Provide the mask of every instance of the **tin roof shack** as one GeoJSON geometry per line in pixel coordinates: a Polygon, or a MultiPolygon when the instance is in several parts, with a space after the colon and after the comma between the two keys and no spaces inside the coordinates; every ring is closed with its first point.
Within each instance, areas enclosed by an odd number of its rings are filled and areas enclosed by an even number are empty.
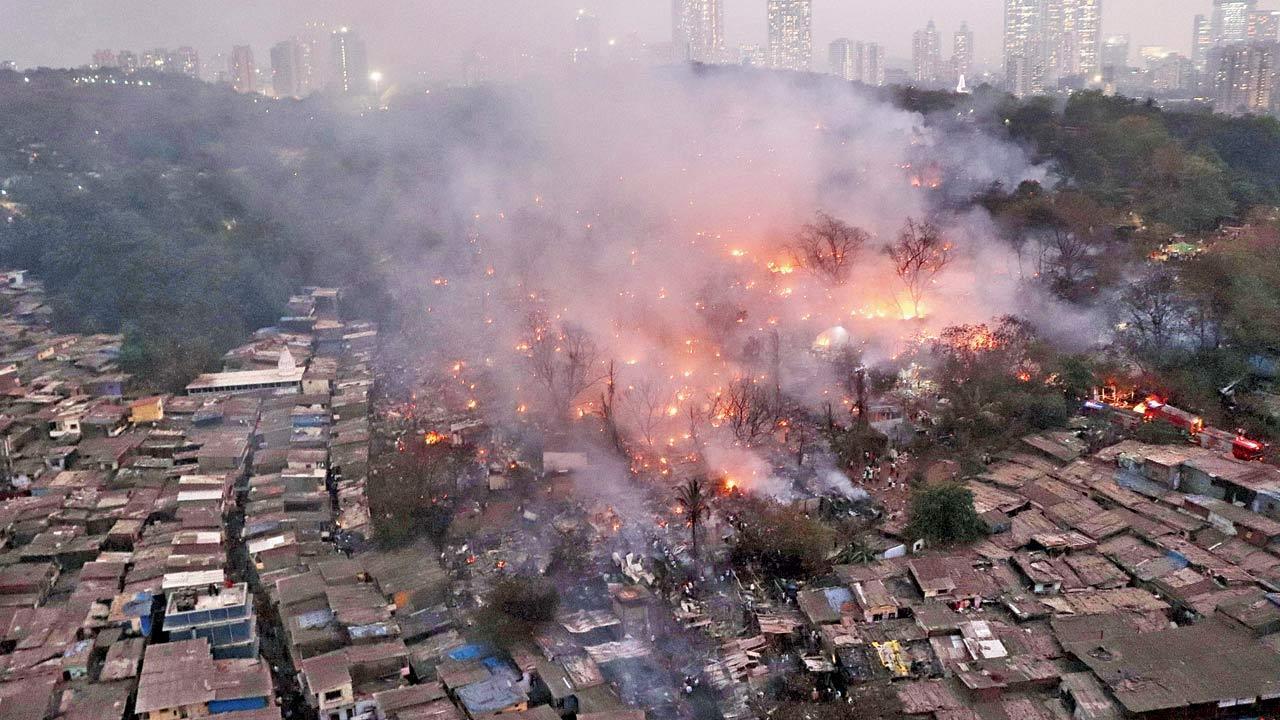
{"type": "Polygon", "coordinates": [[[854,595],[847,587],[833,587],[806,589],[797,594],[796,601],[802,613],[813,627],[840,623],[845,612],[853,611],[854,595]]]}
{"type": "Polygon", "coordinates": [[[409,674],[408,650],[402,641],[395,640],[344,648],[303,660],[299,664],[303,690],[312,706],[325,716],[342,720],[376,710],[376,703],[374,697],[377,693],[403,686],[409,674]]]}
{"type": "Polygon", "coordinates": [[[195,454],[200,473],[219,473],[239,470],[243,467],[251,449],[247,432],[234,430],[230,432],[222,432],[215,435],[202,437],[203,442],[195,454]]]}
{"type": "Polygon", "coordinates": [[[60,697],[61,674],[57,670],[51,669],[22,679],[0,682],[0,707],[6,720],[42,720],[56,716],[60,697]]]}
{"type": "Polygon", "coordinates": [[[1211,620],[1194,625],[1141,634],[1068,644],[1067,651],[1086,665],[1107,688],[1130,716],[1143,718],[1228,717],[1264,714],[1280,709],[1280,656],[1242,630],[1211,620]]]}
{"type": "Polygon", "coordinates": [[[888,589],[882,579],[871,579],[860,582],[855,582],[851,587],[857,610],[864,622],[874,622],[882,620],[899,618],[902,608],[898,600],[888,589]]]}
{"type": "Polygon", "coordinates": [[[1183,508],[1188,512],[1209,521],[1212,525],[1228,535],[1235,535],[1254,546],[1264,548],[1280,538],[1280,523],[1246,509],[1215,499],[1202,496],[1188,496],[1185,500],[1183,508]]]}
{"type": "Polygon", "coordinates": [[[253,609],[252,596],[245,583],[232,585],[211,584],[203,587],[187,587],[171,591],[168,595],[163,625],[171,640],[207,639],[211,645],[213,657],[217,659],[252,658],[258,655],[258,639],[256,631],[256,617],[253,609]]]}
{"type": "Polygon", "coordinates": [[[31,563],[19,563],[0,568],[0,607],[35,607],[43,604],[59,575],[58,566],[52,562],[33,562],[31,563]]]}
{"type": "Polygon", "coordinates": [[[147,646],[135,704],[135,712],[141,720],[177,720],[181,718],[195,718],[228,712],[266,708],[271,706],[273,691],[269,668],[261,660],[214,660],[207,641],[202,638],[147,646]]]}
{"type": "Polygon", "coordinates": [[[633,637],[648,637],[652,634],[650,614],[654,599],[652,594],[641,586],[619,586],[611,588],[613,613],[621,621],[623,634],[633,637]]]}
{"type": "Polygon", "coordinates": [[[460,720],[461,715],[449,699],[442,685],[438,681],[377,692],[373,695],[379,720],[460,720]]]}
{"type": "Polygon", "coordinates": [[[63,720],[120,720],[125,717],[125,712],[132,689],[132,682],[96,682],[94,683],[74,683],[64,686],[59,707],[59,717],[63,720]]]}
{"type": "Polygon", "coordinates": [[[528,709],[529,698],[527,693],[517,681],[502,675],[493,675],[486,679],[460,687],[455,692],[459,702],[465,710],[468,717],[474,720],[491,717],[501,714],[521,712],[528,709]]]}
{"type": "Polygon", "coordinates": [[[1217,605],[1216,610],[1217,616],[1229,624],[1234,623],[1256,636],[1262,636],[1280,632],[1280,593],[1266,593],[1257,591],[1231,601],[1217,605]]]}
{"type": "Polygon", "coordinates": [[[440,552],[429,540],[420,540],[404,548],[393,551],[382,551],[366,553],[360,558],[365,569],[385,598],[396,606],[397,612],[430,608],[444,601],[449,582],[448,577],[438,562],[440,552]]]}
{"type": "Polygon", "coordinates": [[[984,599],[984,588],[980,575],[975,569],[971,561],[963,557],[927,557],[914,559],[908,562],[908,568],[910,575],[925,598],[938,598],[943,600],[954,609],[980,608],[984,599]]]}

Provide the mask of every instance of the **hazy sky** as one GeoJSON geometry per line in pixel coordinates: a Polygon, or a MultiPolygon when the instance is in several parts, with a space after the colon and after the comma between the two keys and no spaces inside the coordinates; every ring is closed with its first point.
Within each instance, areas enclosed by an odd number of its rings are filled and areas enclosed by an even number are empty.
{"type": "MultiPolygon", "coordinates": [[[[0,0],[0,60],[14,59],[21,66],[86,64],[95,48],[136,49],[192,45],[206,58],[235,44],[251,44],[264,63],[269,45],[299,31],[308,19],[355,26],[368,41],[371,65],[393,72],[419,70],[443,74],[470,51],[548,54],[568,46],[575,11],[582,6],[600,16],[603,35],[621,37],[632,32],[649,41],[670,38],[670,0],[288,0],[0,0]]],[[[822,58],[827,41],[842,36],[885,43],[892,58],[909,56],[911,32],[933,17],[944,37],[944,53],[950,53],[950,35],[963,19],[975,30],[978,56],[984,63],[998,60],[1003,0],[814,0],[816,56],[822,58]]],[[[1143,45],[1162,45],[1189,52],[1193,14],[1210,12],[1211,0],[1104,0],[1104,34],[1130,33],[1134,50],[1143,45]]],[[[764,40],[765,0],[726,0],[730,46],[764,40]]]]}

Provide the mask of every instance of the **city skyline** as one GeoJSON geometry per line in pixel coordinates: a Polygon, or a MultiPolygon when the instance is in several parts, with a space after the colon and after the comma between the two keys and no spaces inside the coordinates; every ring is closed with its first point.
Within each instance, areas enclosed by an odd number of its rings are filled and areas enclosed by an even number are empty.
{"type": "MultiPolygon", "coordinates": [[[[297,34],[306,22],[323,21],[333,26],[348,23],[359,30],[370,48],[370,64],[381,69],[445,76],[453,74],[474,54],[496,55],[502,49],[527,57],[549,56],[572,43],[576,12],[582,8],[599,19],[603,39],[637,38],[651,44],[672,41],[673,8],[669,2],[624,3],[617,0],[492,0],[469,5],[465,14],[443,2],[388,1],[352,12],[349,6],[327,0],[310,3],[288,0],[265,7],[247,6],[238,1],[222,3],[227,13],[196,13],[190,3],[175,3],[160,7],[132,0],[115,3],[88,0],[74,6],[38,7],[5,13],[16,27],[0,56],[21,66],[77,66],[86,64],[99,48],[136,49],[160,46],[192,46],[208,58],[245,44],[265,59],[273,46],[297,34]],[[432,42],[421,42],[413,30],[432,27],[432,42]],[[49,27],[61,29],[57,42],[47,42],[49,27]],[[151,22],[134,22],[144,16],[151,22]]],[[[974,36],[974,63],[995,70],[1002,64],[1003,0],[977,0],[961,3],[938,0],[902,0],[892,8],[854,7],[836,0],[812,0],[814,67],[823,65],[824,49],[834,40],[845,37],[881,45],[891,60],[901,62],[910,58],[913,32],[933,20],[940,34],[949,38],[965,21],[974,36]]],[[[1190,56],[1193,20],[1196,14],[1214,16],[1214,0],[1129,0],[1105,4],[1103,22],[1106,35],[1127,34],[1134,47],[1160,45],[1190,56]]],[[[703,16],[718,26],[721,13],[725,19],[715,41],[731,54],[744,45],[767,45],[767,0],[681,0],[686,6],[702,7],[703,16]]],[[[0,8],[15,1],[2,0],[0,8]]]]}

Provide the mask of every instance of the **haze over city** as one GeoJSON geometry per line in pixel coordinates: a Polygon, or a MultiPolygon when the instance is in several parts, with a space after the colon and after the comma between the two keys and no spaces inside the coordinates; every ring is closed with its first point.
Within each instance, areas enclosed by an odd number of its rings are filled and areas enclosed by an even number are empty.
{"type": "Polygon", "coordinates": [[[1254,720],[1280,717],[1280,12],[1263,0],[296,0],[0,2],[0,720],[1254,720]]]}
{"type": "MultiPolygon", "coordinates": [[[[496,54],[515,48],[534,54],[557,52],[572,36],[572,19],[580,7],[599,16],[603,35],[620,39],[633,32],[648,43],[670,39],[671,8],[667,0],[488,0],[464,3],[453,0],[384,0],[356,3],[332,1],[286,0],[266,3],[249,0],[222,0],[211,4],[186,0],[158,4],[141,0],[26,3],[2,0],[0,13],[5,19],[5,37],[0,40],[0,59],[11,59],[23,66],[73,66],[83,63],[99,47],[137,48],[190,45],[206,55],[245,43],[263,51],[281,38],[297,34],[308,21],[357,27],[371,46],[371,62],[389,72],[421,72],[445,80],[457,71],[462,56],[477,49],[496,54]]],[[[815,0],[813,9],[815,45],[822,47],[841,35],[884,44],[892,57],[906,58],[911,52],[911,33],[931,18],[948,34],[966,20],[975,34],[978,61],[988,66],[999,64],[1003,3],[999,0],[903,0],[896,2],[849,0],[815,0]]],[[[1104,33],[1130,35],[1132,47],[1163,46],[1187,54],[1190,50],[1193,14],[1211,12],[1211,0],[1114,0],[1104,3],[1104,33]]],[[[763,43],[766,29],[765,0],[725,0],[726,40],[731,46],[763,43]]]]}

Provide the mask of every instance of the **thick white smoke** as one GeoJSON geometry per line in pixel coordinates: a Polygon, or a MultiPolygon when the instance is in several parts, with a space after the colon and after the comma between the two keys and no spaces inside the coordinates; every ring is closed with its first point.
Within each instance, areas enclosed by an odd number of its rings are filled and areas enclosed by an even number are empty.
{"type": "MultiPolygon", "coordinates": [[[[887,357],[906,336],[960,322],[976,322],[1020,310],[1026,297],[1010,252],[995,237],[985,214],[960,201],[997,182],[1011,188],[1023,179],[1043,179],[1019,148],[982,134],[958,119],[932,124],[849,84],[823,79],[731,70],[672,68],[657,71],[584,75],[544,84],[495,90],[474,135],[458,142],[448,164],[431,182],[411,214],[453,230],[416,265],[398,273],[398,293],[424,319],[429,346],[470,362],[485,362],[505,406],[484,408],[498,416],[539,404],[542,399],[527,367],[531,312],[538,311],[543,330],[568,325],[584,329],[598,347],[599,371],[615,362],[621,420],[630,434],[669,448],[688,438],[690,412],[704,411],[735,377],[757,378],[816,408],[841,394],[830,368],[810,350],[820,331],[842,325],[869,359],[887,357]],[[892,241],[907,218],[932,219],[954,246],[952,263],[925,289],[923,318],[904,321],[905,293],[881,247],[892,241]],[[871,233],[847,284],[833,286],[795,266],[789,247],[797,230],[821,210],[871,233]]],[[[600,384],[574,400],[583,413],[599,410],[600,384]]]]}

